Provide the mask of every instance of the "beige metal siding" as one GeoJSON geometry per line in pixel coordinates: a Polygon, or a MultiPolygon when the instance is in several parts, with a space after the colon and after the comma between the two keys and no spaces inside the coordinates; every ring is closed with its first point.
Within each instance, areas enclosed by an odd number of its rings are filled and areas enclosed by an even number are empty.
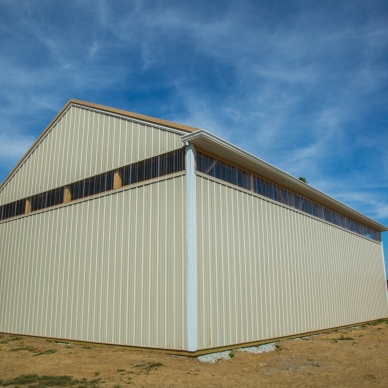
{"type": "Polygon", "coordinates": [[[0,205],[53,189],[106,171],[182,147],[181,135],[175,133],[123,119],[81,108],[72,106],[51,129],[10,179],[0,192],[0,205]]]}
{"type": "Polygon", "coordinates": [[[185,175],[164,178],[156,183],[149,183],[16,219],[0,223],[0,331],[68,339],[152,347],[182,349],[186,348],[185,291],[185,175]]]}
{"type": "Polygon", "coordinates": [[[299,212],[214,180],[197,175],[196,181],[197,221],[198,349],[255,341],[312,331],[385,317],[388,313],[381,245],[299,212]]]}

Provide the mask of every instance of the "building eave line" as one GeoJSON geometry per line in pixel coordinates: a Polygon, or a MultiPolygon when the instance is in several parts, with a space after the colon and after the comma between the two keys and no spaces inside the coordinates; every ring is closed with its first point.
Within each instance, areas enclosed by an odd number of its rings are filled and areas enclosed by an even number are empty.
{"type": "Polygon", "coordinates": [[[193,144],[198,148],[226,159],[236,164],[278,184],[307,198],[330,208],[335,211],[363,224],[371,227],[379,232],[388,231],[387,227],[362,214],[339,201],[303,182],[278,168],[247,152],[236,146],[202,129],[193,133],[182,136],[183,143],[193,144]]]}

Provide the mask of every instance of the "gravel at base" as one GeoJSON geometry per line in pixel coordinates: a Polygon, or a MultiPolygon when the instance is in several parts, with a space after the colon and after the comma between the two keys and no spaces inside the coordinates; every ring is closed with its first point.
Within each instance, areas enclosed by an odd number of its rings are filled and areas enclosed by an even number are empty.
{"type": "Polygon", "coordinates": [[[213,363],[223,359],[228,360],[230,359],[229,353],[231,353],[231,351],[223,351],[225,352],[220,352],[208,354],[200,356],[197,357],[198,361],[202,362],[213,363]]]}
{"type": "MultiPolygon", "coordinates": [[[[204,355],[200,356],[197,357],[198,361],[203,362],[210,363],[214,363],[221,360],[228,360],[232,358],[228,355],[234,351],[225,351],[223,352],[218,352],[204,355]]],[[[275,343],[271,343],[267,344],[261,345],[257,347],[256,346],[236,349],[238,351],[240,351],[252,353],[264,353],[269,352],[275,350],[275,343]]]]}
{"type": "Polygon", "coordinates": [[[267,343],[269,344],[264,344],[257,347],[257,346],[250,347],[244,348],[240,348],[236,350],[246,352],[253,353],[264,353],[269,352],[275,350],[275,343],[267,343]]]}

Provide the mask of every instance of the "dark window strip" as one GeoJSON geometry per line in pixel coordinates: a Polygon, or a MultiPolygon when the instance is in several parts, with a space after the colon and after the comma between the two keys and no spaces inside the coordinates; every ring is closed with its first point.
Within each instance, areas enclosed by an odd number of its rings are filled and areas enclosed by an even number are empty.
{"type": "Polygon", "coordinates": [[[21,215],[25,213],[25,200],[20,200],[4,205],[0,207],[0,220],[1,220],[21,215]]]}
{"type": "Polygon", "coordinates": [[[274,200],[326,221],[363,236],[381,242],[381,232],[376,231],[351,219],[284,188],[230,164],[226,163],[211,156],[197,151],[196,160],[197,170],[208,175],[238,186],[274,200]]]}
{"type": "Polygon", "coordinates": [[[57,189],[56,189],[43,193],[34,196],[30,198],[31,208],[31,212],[36,211],[53,206],[58,205],[63,203],[64,193],[64,188],[62,187],[57,189]]]}
{"type": "MultiPolygon", "coordinates": [[[[181,171],[185,170],[185,148],[156,156],[118,169],[118,172],[121,176],[122,186],[129,185],[181,171]]],[[[30,200],[30,211],[33,212],[64,203],[64,198],[65,186],[33,196],[28,199],[24,199],[1,206],[0,207],[0,220],[2,220],[25,214],[26,210],[26,201],[30,200]]],[[[113,189],[114,174],[114,170],[70,184],[68,187],[72,201],[105,192],[113,189]]]]}
{"type": "Polygon", "coordinates": [[[110,171],[75,183],[70,185],[69,188],[71,195],[71,199],[75,200],[108,191],[113,189],[113,178],[114,172],[110,171]]]}
{"type": "Polygon", "coordinates": [[[129,185],[150,179],[158,178],[158,177],[181,171],[185,169],[185,154],[184,149],[179,149],[181,150],[174,151],[145,160],[120,168],[119,171],[123,186],[129,185]]]}

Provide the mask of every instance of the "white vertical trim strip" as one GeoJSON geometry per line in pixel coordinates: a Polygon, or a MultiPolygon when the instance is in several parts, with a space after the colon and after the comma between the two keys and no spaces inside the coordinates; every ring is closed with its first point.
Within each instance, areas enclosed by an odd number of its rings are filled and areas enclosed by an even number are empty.
{"type": "Polygon", "coordinates": [[[195,161],[194,157],[195,153],[193,144],[186,146],[186,259],[187,263],[186,270],[186,302],[187,324],[187,351],[197,351],[197,303],[196,299],[197,291],[197,274],[196,251],[196,198],[195,175],[195,161]]]}

